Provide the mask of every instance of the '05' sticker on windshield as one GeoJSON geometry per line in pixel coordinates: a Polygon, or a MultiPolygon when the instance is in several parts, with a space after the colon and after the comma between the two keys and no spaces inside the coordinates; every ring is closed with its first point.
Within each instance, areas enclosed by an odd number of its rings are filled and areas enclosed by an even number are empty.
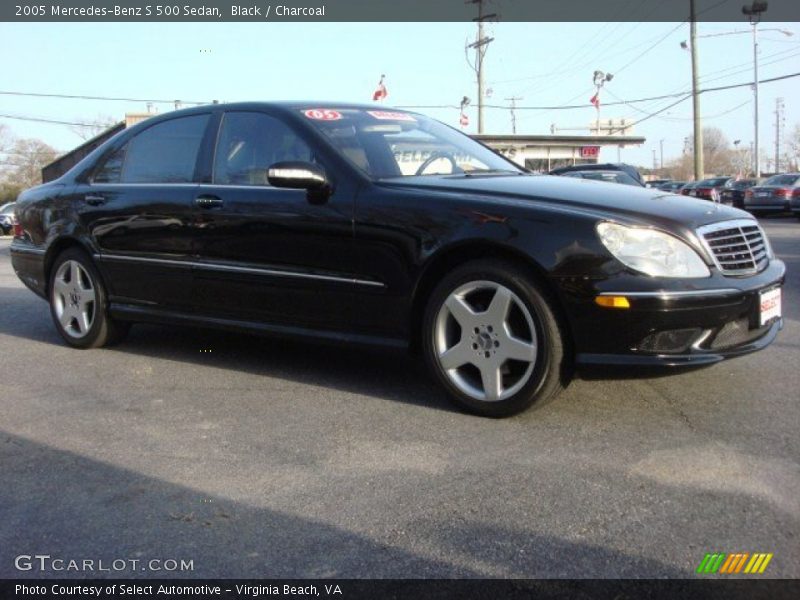
{"type": "Polygon", "coordinates": [[[415,118],[409,114],[402,112],[376,111],[367,111],[368,114],[377,119],[382,120],[405,121],[416,122],[415,118]]]}
{"type": "Polygon", "coordinates": [[[304,112],[305,116],[310,119],[317,120],[330,121],[339,120],[343,117],[338,111],[327,109],[309,109],[304,112]]]}

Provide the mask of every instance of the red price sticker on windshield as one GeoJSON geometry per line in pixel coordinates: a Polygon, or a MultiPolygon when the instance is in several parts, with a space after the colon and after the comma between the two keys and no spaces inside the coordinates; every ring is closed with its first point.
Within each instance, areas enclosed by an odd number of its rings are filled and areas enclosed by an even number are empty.
{"type": "Polygon", "coordinates": [[[416,122],[416,119],[408,113],[400,112],[376,111],[367,111],[371,116],[375,118],[380,120],[384,120],[405,121],[416,122]]]}
{"type": "Polygon", "coordinates": [[[327,109],[311,109],[304,112],[305,116],[310,119],[317,120],[330,121],[339,120],[343,117],[338,111],[327,109]]]}

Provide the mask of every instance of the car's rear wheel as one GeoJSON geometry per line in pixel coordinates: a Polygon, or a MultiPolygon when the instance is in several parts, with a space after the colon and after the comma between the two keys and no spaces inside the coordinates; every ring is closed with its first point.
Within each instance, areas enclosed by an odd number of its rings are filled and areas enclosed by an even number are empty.
{"type": "Polygon", "coordinates": [[[511,416],[535,404],[540,405],[552,398],[561,390],[565,361],[564,343],[554,311],[548,298],[526,270],[512,263],[475,261],[456,269],[437,286],[429,299],[423,323],[424,352],[429,366],[457,404],[468,411],[484,416],[497,417],[511,416]]]}
{"type": "Polygon", "coordinates": [[[69,248],[57,257],[51,271],[49,286],[49,295],[51,314],[57,330],[66,343],[77,348],[95,348],[118,341],[128,332],[129,324],[111,319],[107,311],[107,295],[98,271],[87,254],[78,248],[69,248]]]}

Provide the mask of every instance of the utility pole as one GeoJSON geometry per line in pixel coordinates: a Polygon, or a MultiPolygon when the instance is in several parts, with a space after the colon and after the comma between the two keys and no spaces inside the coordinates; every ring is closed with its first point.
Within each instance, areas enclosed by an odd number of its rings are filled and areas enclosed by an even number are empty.
{"type": "Polygon", "coordinates": [[[694,176],[696,181],[703,179],[704,172],[703,155],[703,144],[700,106],[698,90],[698,69],[696,22],[695,0],[690,0],[690,44],[692,71],[693,122],[694,132],[694,176]]]}
{"type": "Polygon", "coordinates": [[[660,167],[663,172],[664,167],[663,152],[664,143],[665,139],[661,139],[659,143],[660,143],[660,167]]]}
{"type": "Polygon", "coordinates": [[[466,46],[475,50],[475,57],[474,64],[471,65],[477,76],[478,100],[478,134],[484,133],[484,79],[483,62],[487,47],[495,39],[490,37],[484,37],[483,28],[484,21],[496,18],[497,14],[483,14],[484,0],[464,0],[468,4],[477,4],[478,8],[478,16],[472,20],[477,22],[478,27],[476,41],[466,46]]]}
{"type": "Polygon", "coordinates": [[[520,97],[513,96],[515,97],[510,97],[504,99],[510,102],[510,109],[512,129],[512,133],[516,135],[516,116],[515,112],[516,108],[516,101],[524,99],[520,97]]]}
{"type": "Polygon", "coordinates": [[[784,110],[784,98],[776,98],[776,104],[775,115],[776,119],[775,128],[776,126],[775,139],[775,172],[779,173],[780,171],[781,128],[784,118],[783,112],[784,110]]]}
{"type": "Polygon", "coordinates": [[[653,171],[657,171],[658,169],[657,152],[655,148],[652,150],[653,156],[653,171]]]}
{"type": "Polygon", "coordinates": [[[754,174],[755,178],[760,178],[759,119],[759,97],[758,92],[759,88],[758,71],[758,42],[757,27],[762,15],[767,9],[767,2],[763,2],[754,0],[751,6],[742,6],[742,13],[748,16],[753,29],[753,57],[754,79],[753,89],[754,91],[754,174]]]}

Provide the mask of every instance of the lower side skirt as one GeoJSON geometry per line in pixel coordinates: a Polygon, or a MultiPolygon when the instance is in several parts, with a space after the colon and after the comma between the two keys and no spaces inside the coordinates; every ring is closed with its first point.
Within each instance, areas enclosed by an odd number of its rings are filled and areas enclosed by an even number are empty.
{"type": "Polygon", "coordinates": [[[128,321],[206,328],[268,336],[288,338],[323,343],[345,344],[403,350],[409,348],[406,340],[345,332],[310,329],[301,327],[199,315],[189,315],[178,312],[130,304],[111,303],[109,309],[112,318],[128,321]]]}

